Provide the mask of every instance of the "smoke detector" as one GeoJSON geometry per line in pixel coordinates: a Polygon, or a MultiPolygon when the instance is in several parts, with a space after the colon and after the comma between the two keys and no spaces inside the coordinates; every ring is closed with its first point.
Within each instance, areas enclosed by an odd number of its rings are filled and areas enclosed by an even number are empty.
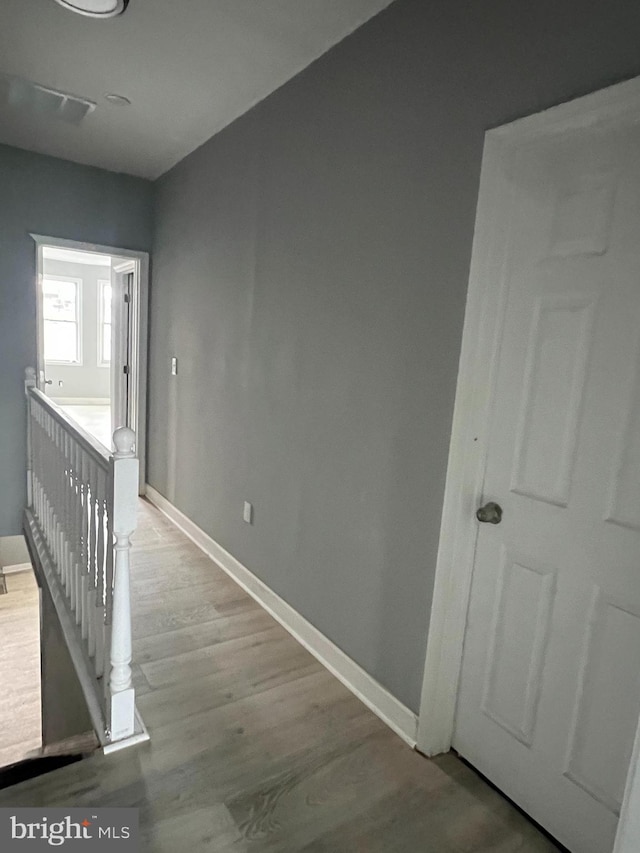
{"type": "Polygon", "coordinates": [[[67,9],[86,16],[97,18],[109,18],[117,16],[124,12],[128,4],[129,0],[55,0],[58,4],[67,9]]]}

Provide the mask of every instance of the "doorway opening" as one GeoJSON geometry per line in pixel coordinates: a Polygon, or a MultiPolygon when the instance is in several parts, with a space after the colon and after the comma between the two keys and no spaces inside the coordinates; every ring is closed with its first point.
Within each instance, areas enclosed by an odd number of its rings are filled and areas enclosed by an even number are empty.
{"type": "Polygon", "coordinates": [[[36,243],[37,257],[37,385],[83,429],[111,452],[113,431],[122,426],[130,427],[136,434],[136,454],[140,461],[140,487],[145,483],[146,361],[146,330],[148,254],[124,249],[32,235],[36,243]]]}

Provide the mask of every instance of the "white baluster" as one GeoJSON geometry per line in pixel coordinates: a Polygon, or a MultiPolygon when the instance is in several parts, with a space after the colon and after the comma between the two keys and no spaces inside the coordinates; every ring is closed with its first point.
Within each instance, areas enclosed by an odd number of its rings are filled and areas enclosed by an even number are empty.
{"type": "Polygon", "coordinates": [[[35,403],[32,400],[31,409],[31,420],[32,432],[31,436],[32,448],[32,483],[34,512],[36,517],[40,520],[40,480],[39,457],[39,445],[40,439],[38,417],[38,410],[35,403]]]}
{"type": "Polygon", "coordinates": [[[64,486],[63,479],[63,470],[61,448],[63,437],[63,427],[59,424],[54,422],[54,445],[53,449],[55,453],[55,479],[54,502],[55,534],[55,552],[56,568],[59,578],[62,579],[63,531],[63,490],[64,486]]]}
{"type": "Polygon", "coordinates": [[[97,571],[96,580],[95,639],[96,645],[94,663],[97,677],[101,677],[104,671],[105,627],[104,593],[106,521],[105,516],[106,490],[106,475],[100,468],[98,472],[97,493],[97,538],[96,555],[97,571]]]}
{"type": "Polygon", "coordinates": [[[44,427],[43,428],[44,414],[40,409],[37,413],[37,476],[38,480],[37,497],[37,510],[39,522],[42,528],[44,525],[44,486],[43,484],[44,478],[42,457],[43,455],[44,427]]]}
{"type": "Polygon", "coordinates": [[[89,584],[89,532],[90,528],[89,521],[89,508],[90,504],[89,489],[89,462],[86,452],[82,449],[81,454],[82,502],[82,540],[81,563],[81,632],[83,639],[88,640],[89,630],[89,608],[88,604],[89,584]]]}
{"type": "Polygon", "coordinates": [[[131,658],[132,652],[129,568],[130,538],[136,527],[138,461],[134,455],[135,433],[127,427],[121,427],[114,432],[113,440],[116,451],[113,457],[113,527],[115,552],[111,635],[110,714],[110,730],[112,742],[134,734],[135,696],[132,684],[131,658]]]}
{"type": "Polygon", "coordinates": [[[62,573],[64,586],[66,593],[68,599],[71,591],[70,581],[71,547],[70,541],[71,531],[71,473],[70,452],[71,438],[65,430],[63,437],[63,476],[64,480],[63,503],[64,532],[63,551],[62,557],[63,561],[62,573]]]}
{"type": "Polygon", "coordinates": [[[74,446],[75,474],[75,490],[74,495],[75,507],[74,511],[75,517],[75,526],[76,548],[73,584],[75,593],[75,620],[77,625],[80,625],[82,614],[82,586],[81,582],[82,574],[82,557],[83,553],[82,534],[82,451],[77,441],[74,446]]]}
{"type": "Polygon", "coordinates": [[[36,386],[36,371],[32,366],[25,369],[25,393],[27,397],[27,506],[33,510],[33,461],[32,438],[32,422],[31,399],[29,393],[29,389],[36,386]]]}
{"type": "Polygon", "coordinates": [[[59,425],[58,430],[57,451],[58,467],[57,471],[58,493],[58,502],[57,506],[59,529],[59,562],[58,569],[61,582],[64,583],[65,573],[65,549],[66,533],[65,510],[65,487],[64,474],[66,466],[66,461],[64,451],[66,434],[63,427],[59,425]]]}
{"type": "Polygon", "coordinates": [[[45,449],[45,441],[46,437],[45,430],[45,411],[39,411],[39,456],[38,463],[39,485],[40,519],[41,526],[44,532],[46,521],[45,480],[45,465],[44,461],[45,449]]]}
{"type": "Polygon", "coordinates": [[[74,437],[70,435],[69,454],[70,478],[70,549],[71,555],[69,584],[70,586],[70,594],[72,607],[75,613],[76,601],[76,581],[77,565],[79,558],[79,547],[77,501],[77,445],[74,437]]]}
{"type": "Polygon", "coordinates": [[[89,578],[87,616],[88,630],[88,652],[92,658],[96,653],[96,626],[95,622],[96,610],[96,585],[97,566],[96,561],[97,539],[96,519],[97,505],[97,484],[98,480],[97,467],[94,461],[89,460],[89,483],[88,498],[89,520],[88,577],[89,578]]]}
{"type": "Polygon", "coordinates": [[[39,427],[38,431],[39,437],[38,471],[39,483],[39,520],[44,535],[45,519],[45,489],[44,485],[45,481],[44,451],[45,445],[45,412],[40,409],[39,414],[38,423],[39,427]]]}
{"type": "Polygon", "coordinates": [[[35,516],[39,519],[39,491],[40,487],[39,474],[39,436],[38,409],[33,399],[31,402],[31,437],[32,459],[32,493],[34,512],[35,516]]]}
{"type": "Polygon", "coordinates": [[[50,514],[49,491],[49,425],[50,417],[48,413],[44,413],[43,422],[42,463],[43,509],[43,528],[45,539],[48,546],[50,539],[50,514]]]}

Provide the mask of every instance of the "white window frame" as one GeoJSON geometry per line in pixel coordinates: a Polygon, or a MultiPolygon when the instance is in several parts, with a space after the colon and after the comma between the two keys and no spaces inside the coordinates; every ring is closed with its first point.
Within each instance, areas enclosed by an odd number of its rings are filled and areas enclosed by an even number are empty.
{"type": "MultiPolygon", "coordinates": [[[[73,361],[56,360],[44,358],[47,364],[71,367],[83,367],[83,349],[82,345],[83,329],[82,279],[72,276],[65,276],[43,273],[42,278],[42,286],[44,292],[44,282],[49,281],[72,282],[76,285],[76,292],[77,296],[76,305],[76,321],[77,349],[78,361],[73,361]]],[[[43,318],[43,324],[46,324],[47,320],[43,318]]]]}
{"type": "Polygon", "coordinates": [[[97,286],[98,284],[98,334],[97,363],[98,367],[111,368],[111,359],[107,360],[104,358],[103,337],[104,325],[112,325],[112,317],[105,318],[104,313],[104,306],[103,291],[106,286],[112,287],[112,283],[110,279],[98,279],[97,286]]]}

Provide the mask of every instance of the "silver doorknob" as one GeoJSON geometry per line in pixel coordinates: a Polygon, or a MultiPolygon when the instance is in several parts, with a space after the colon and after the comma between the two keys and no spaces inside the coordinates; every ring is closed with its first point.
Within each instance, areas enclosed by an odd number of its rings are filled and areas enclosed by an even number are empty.
{"type": "Polygon", "coordinates": [[[54,380],[48,379],[44,381],[46,385],[52,385],[54,380]]]}
{"type": "Polygon", "coordinates": [[[476,517],[478,521],[484,523],[499,524],[502,519],[502,509],[499,504],[492,502],[487,502],[484,506],[479,508],[476,512],[476,517]]]}

